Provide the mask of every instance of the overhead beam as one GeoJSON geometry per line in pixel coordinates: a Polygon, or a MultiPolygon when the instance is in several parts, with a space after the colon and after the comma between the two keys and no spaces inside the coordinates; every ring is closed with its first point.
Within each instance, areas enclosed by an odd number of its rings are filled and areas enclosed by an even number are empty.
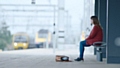
{"type": "Polygon", "coordinates": [[[54,25],[41,25],[37,24],[39,25],[35,24],[30,24],[26,25],[28,24],[24,25],[20,25],[16,24],[18,25],[9,25],[7,26],[11,26],[24,27],[30,27],[37,26],[41,27],[39,26],[44,27],[52,27],[54,25]]]}
{"type": "MultiPolygon", "coordinates": [[[[37,16],[33,15],[22,15],[24,16],[20,15],[0,15],[0,17],[4,17],[2,16],[7,17],[38,17],[49,18],[53,18],[54,16],[39,16],[35,15],[37,16]]],[[[59,16],[55,16],[57,18],[59,16]]],[[[67,17],[66,15],[65,17],[67,17]]]]}
{"type": "Polygon", "coordinates": [[[23,6],[21,7],[26,6],[36,6],[34,7],[38,6],[39,8],[39,6],[52,7],[58,7],[55,5],[41,5],[33,4],[35,5],[27,4],[0,4],[0,6],[23,6]]]}
{"type": "MultiPolygon", "coordinates": [[[[20,9],[8,9],[10,10],[6,9],[8,10],[4,9],[1,9],[0,12],[6,11],[10,11],[19,12],[58,12],[58,10],[30,10],[26,9],[28,10],[20,9]]],[[[69,11],[65,10],[63,10],[67,13],[69,11]]]]}
{"type": "MultiPolygon", "coordinates": [[[[13,9],[9,10],[4,9],[0,10],[0,11],[4,12],[2,11],[10,12],[8,11],[17,12],[54,12],[53,10],[30,10],[26,9],[28,10],[20,9],[13,9]]],[[[55,12],[58,11],[59,10],[55,10],[55,12]]]]}

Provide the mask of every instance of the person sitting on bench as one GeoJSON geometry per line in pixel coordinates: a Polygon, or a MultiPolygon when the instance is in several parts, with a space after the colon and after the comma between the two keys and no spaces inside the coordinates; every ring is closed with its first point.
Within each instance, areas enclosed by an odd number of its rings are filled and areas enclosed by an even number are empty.
{"type": "Polygon", "coordinates": [[[80,54],[78,58],[75,59],[75,61],[84,61],[84,56],[83,58],[84,52],[84,47],[88,47],[92,45],[93,43],[98,42],[102,42],[103,38],[103,31],[98,19],[97,16],[91,16],[91,26],[93,23],[94,26],[89,36],[87,37],[89,38],[87,38],[83,41],[80,42],[80,46],[79,51],[80,49],[80,54]]]}

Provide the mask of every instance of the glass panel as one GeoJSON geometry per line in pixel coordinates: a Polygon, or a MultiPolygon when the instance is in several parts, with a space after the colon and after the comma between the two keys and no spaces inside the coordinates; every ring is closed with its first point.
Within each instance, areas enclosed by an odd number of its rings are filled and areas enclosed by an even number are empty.
{"type": "Polygon", "coordinates": [[[47,38],[47,34],[46,33],[42,33],[37,36],[40,38],[47,38]]]}
{"type": "Polygon", "coordinates": [[[23,42],[21,43],[27,42],[27,37],[25,36],[15,36],[15,38],[14,42],[23,42]]]}

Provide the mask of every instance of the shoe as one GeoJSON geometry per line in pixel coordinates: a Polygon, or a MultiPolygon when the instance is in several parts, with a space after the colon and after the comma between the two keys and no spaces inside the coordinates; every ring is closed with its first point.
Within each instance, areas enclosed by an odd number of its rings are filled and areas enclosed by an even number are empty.
{"type": "Polygon", "coordinates": [[[79,58],[75,59],[75,61],[84,61],[84,59],[82,58],[79,58]]]}

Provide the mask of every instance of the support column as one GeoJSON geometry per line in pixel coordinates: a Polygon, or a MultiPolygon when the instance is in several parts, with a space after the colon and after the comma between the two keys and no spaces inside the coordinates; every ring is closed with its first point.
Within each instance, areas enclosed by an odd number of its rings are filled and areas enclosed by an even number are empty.
{"type": "Polygon", "coordinates": [[[106,17],[107,21],[105,22],[107,22],[107,26],[106,31],[107,31],[106,35],[107,49],[107,63],[120,63],[120,0],[107,0],[107,19],[106,17]]]}
{"type": "MultiPolygon", "coordinates": [[[[95,16],[99,17],[99,0],[95,0],[95,16]]],[[[94,55],[96,55],[96,48],[94,48],[94,55]]]]}
{"type": "MultiPolygon", "coordinates": [[[[105,0],[95,0],[95,16],[97,16],[99,18],[101,26],[103,27],[103,34],[104,38],[103,36],[103,42],[106,42],[106,11],[107,1],[105,0]]],[[[102,49],[103,54],[103,58],[106,58],[106,48],[102,49]]],[[[96,55],[96,48],[94,48],[94,55],[96,55]]]]}
{"type": "MultiPolygon", "coordinates": [[[[99,12],[99,17],[100,23],[103,29],[103,42],[106,42],[106,10],[107,6],[106,8],[107,4],[107,0],[99,0],[99,7],[100,5],[99,9],[100,7],[99,12]]],[[[102,53],[104,59],[105,57],[106,59],[106,48],[105,48],[103,49],[102,50],[103,55],[102,53]]]]}
{"type": "Polygon", "coordinates": [[[65,14],[64,5],[65,5],[64,0],[58,0],[58,17],[57,30],[57,45],[59,49],[64,49],[64,45],[63,45],[65,42],[65,16],[64,12],[65,14]]]}
{"type": "Polygon", "coordinates": [[[99,0],[95,0],[95,16],[99,17],[97,16],[99,16],[99,11],[98,13],[99,7],[99,2],[98,4],[99,0]]]}

